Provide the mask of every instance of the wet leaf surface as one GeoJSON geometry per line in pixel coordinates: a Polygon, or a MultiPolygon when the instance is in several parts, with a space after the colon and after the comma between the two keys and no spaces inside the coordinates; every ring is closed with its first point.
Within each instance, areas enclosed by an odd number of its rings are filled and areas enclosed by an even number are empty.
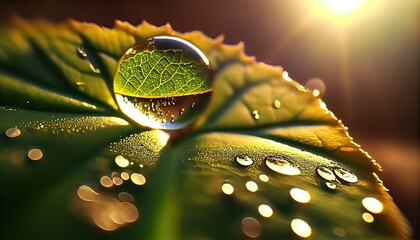
{"type": "Polygon", "coordinates": [[[222,38],[210,39],[198,32],[183,34],[175,33],[168,25],[158,28],[145,23],[137,27],[117,21],[114,30],[72,21],[57,25],[41,22],[30,23],[18,19],[0,30],[0,79],[0,131],[4,133],[0,138],[0,169],[2,221],[0,239],[48,238],[67,239],[135,239],[139,238],[160,239],[195,239],[200,238],[215,239],[257,237],[265,239],[311,237],[315,239],[385,239],[408,238],[409,232],[406,221],[376,176],[380,166],[350,138],[344,126],[327,108],[321,100],[285,75],[281,68],[258,63],[244,55],[242,45],[230,46],[221,44],[222,38]],[[132,124],[127,117],[119,112],[111,90],[119,59],[135,42],[159,35],[175,36],[186,40],[197,46],[208,58],[214,78],[213,90],[209,105],[204,107],[196,122],[183,132],[152,130],[132,124]]]}

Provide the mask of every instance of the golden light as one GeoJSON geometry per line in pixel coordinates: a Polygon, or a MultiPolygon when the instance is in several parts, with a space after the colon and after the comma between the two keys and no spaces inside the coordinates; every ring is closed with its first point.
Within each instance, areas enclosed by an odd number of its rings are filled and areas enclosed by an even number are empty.
{"type": "Polygon", "coordinates": [[[268,218],[272,216],[273,215],[273,211],[271,207],[270,206],[265,204],[261,204],[258,208],[258,213],[259,211],[260,215],[266,218],[268,218]]]}
{"type": "Polygon", "coordinates": [[[360,7],[361,7],[364,2],[364,0],[324,0],[324,4],[332,11],[338,14],[346,14],[356,10],[360,7]]]}
{"type": "Polygon", "coordinates": [[[382,212],[384,208],[382,202],[381,202],[375,198],[371,197],[367,197],[362,200],[362,205],[369,211],[373,213],[378,214],[382,212]]]}
{"type": "Polygon", "coordinates": [[[310,225],[304,221],[300,219],[293,219],[291,223],[291,227],[294,232],[299,236],[303,238],[306,238],[311,236],[312,232],[310,225]]]}
{"type": "Polygon", "coordinates": [[[306,191],[302,189],[297,188],[293,188],[290,190],[290,194],[293,199],[297,202],[302,203],[307,203],[309,202],[311,198],[310,194],[306,191]]]}

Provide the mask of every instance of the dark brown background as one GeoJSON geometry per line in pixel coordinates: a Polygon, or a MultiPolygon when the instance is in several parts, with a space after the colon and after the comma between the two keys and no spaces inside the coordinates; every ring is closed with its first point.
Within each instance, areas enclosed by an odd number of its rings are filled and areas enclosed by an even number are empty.
{"type": "Polygon", "coordinates": [[[0,22],[5,23],[12,13],[30,19],[41,18],[53,21],[60,21],[70,18],[112,27],[115,19],[125,20],[135,25],[145,20],[155,25],[161,25],[169,22],[175,30],[182,32],[200,30],[212,37],[224,34],[226,43],[235,44],[242,40],[245,44],[247,54],[256,56],[257,60],[273,65],[282,65],[292,78],[303,84],[310,78],[321,78],[327,86],[323,98],[327,105],[349,128],[351,134],[385,169],[382,178],[396,202],[413,224],[414,229],[418,229],[419,177],[419,55],[420,3],[415,0],[391,0],[385,1],[345,26],[337,26],[336,20],[317,17],[309,18],[313,11],[306,0],[298,1],[266,0],[262,1],[241,0],[149,1],[55,1],[51,0],[31,1],[14,0],[0,2],[0,22]]]}

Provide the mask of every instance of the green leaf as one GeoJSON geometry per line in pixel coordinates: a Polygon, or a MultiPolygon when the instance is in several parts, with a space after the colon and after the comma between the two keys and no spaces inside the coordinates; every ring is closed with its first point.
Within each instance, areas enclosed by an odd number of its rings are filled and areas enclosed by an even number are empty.
{"type": "MultiPolygon", "coordinates": [[[[410,232],[407,222],[389,196],[377,175],[380,166],[350,138],[345,127],[327,108],[325,103],[294,81],[286,79],[281,68],[258,63],[244,54],[242,44],[231,46],[222,44],[222,38],[210,39],[198,32],[183,34],[173,32],[169,25],[157,28],[146,23],[136,27],[117,21],[114,29],[101,28],[95,25],[72,21],[57,25],[44,22],[29,22],[17,19],[0,29],[0,98],[0,132],[15,127],[21,130],[17,137],[0,136],[0,176],[2,222],[0,232],[0,239],[46,239],[139,239],[233,239],[259,235],[263,239],[290,239],[298,237],[291,226],[294,219],[301,219],[311,227],[311,236],[315,239],[330,239],[342,237],[353,239],[408,239],[410,232]],[[163,35],[179,37],[197,46],[209,59],[214,78],[210,103],[194,124],[186,132],[168,134],[160,130],[140,129],[122,119],[113,98],[112,87],[119,59],[131,46],[143,39],[163,35]],[[357,176],[358,182],[335,181],[336,189],[329,189],[316,171],[321,165],[333,169],[346,168],[357,176]],[[275,157],[288,160],[301,173],[293,176],[278,173],[266,165],[266,157],[275,157]],[[306,204],[293,199],[290,192],[294,187],[308,192],[311,198],[306,204]],[[364,198],[376,198],[382,205],[384,210],[376,212],[363,204],[364,198]],[[32,148],[41,150],[43,155],[40,161],[32,161],[27,155],[32,148]],[[237,164],[236,157],[247,155],[253,162],[248,168],[237,164]],[[231,195],[225,193],[221,187],[227,183],[235,189],[231,195]],[[115,160],[119,154],[130,164],[120,164],[115,160]],[[123,173],[134,174],[134,181],[124,180],[123,173]],[[272,210],[271,216],[258,209],[261,205],[272,210]],[[113,177],[114,181],[109,188],[101,181],[113,177]],[[251,191],[246,184],[250,180],[259,187],[251,191]],[[242,225],[244,220],[254,221],[254,227],[242,225]],[[86,52],[86,59],[78,55],[81,46],[86,52]],[[87,200],[82,197],[89,193],[93,197],[87,200]],[[131,221],[137,210],[139,218],[131,221]],[[127,199],[130,193],[134,200],[127,199]]],[[[152,94],[183,93],[163,85],[152,94]]],[[[155,59],[156,55],[138,54],[137,58],[155,59]]],[[[201,78],[197,78],[193,87],[202,86],[201,78]]]]}
{"type": "Polygon", "coordinates": [[[118,71],[114,86],[115,93],[138,97],[170,97],[204,93],[209,91],[207,76],[200,67],[196,64],[194,59],[184,52],[179,52],[171,50],[162,51],[156,50],[151,52],[147,51],[138,53],[131,57],[122,61],[118,71]]]}

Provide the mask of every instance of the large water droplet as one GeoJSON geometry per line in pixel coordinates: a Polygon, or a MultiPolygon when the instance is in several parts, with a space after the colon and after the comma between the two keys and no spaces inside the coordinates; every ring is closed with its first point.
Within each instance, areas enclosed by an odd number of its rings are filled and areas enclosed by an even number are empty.
{"type": "Polygon", "coordinates": [[[158,36],[138,43],[130,48],[119,61],[117,73],[114,79],[114,92],[120,110],[129,118],[141,125],[156,129],[181,129],[192,123],[204,109],[208,102],[211,91],[211,83],[209,62],[203,53],[194,45],[182,39],[168,36],[158,36]]]}
{"type": "Polygon", "coordinates": [[[247,167],[253,164],[253,161],[248,155],[244,154],[240,154],[235,157],[235,161],[242,166],[247,167]]]}
{"type": "Polygon", "coordinates": [[[316,170],[317,174],[325,180],[329,181],[333,181],[337,179],[336,178],[332,170],[325,166],[318,166],[316,170]]]}
{"type": "Polygon", "coordinates": [[[334,171],[335,175],[342,180],[348,183],[356,183],[358,180],[357,176],[349,170],[342,168],[335,168],[334,171]]]}
{"type": "Polygon", "coordinates": [[[293,165],[288,158],[284,157],[270,156],[265,158],[265,163],[267,167],[276,172],[279,173],[287,175],[298,175],[301,173],[300,169],[296,166],[293,165]]]}

